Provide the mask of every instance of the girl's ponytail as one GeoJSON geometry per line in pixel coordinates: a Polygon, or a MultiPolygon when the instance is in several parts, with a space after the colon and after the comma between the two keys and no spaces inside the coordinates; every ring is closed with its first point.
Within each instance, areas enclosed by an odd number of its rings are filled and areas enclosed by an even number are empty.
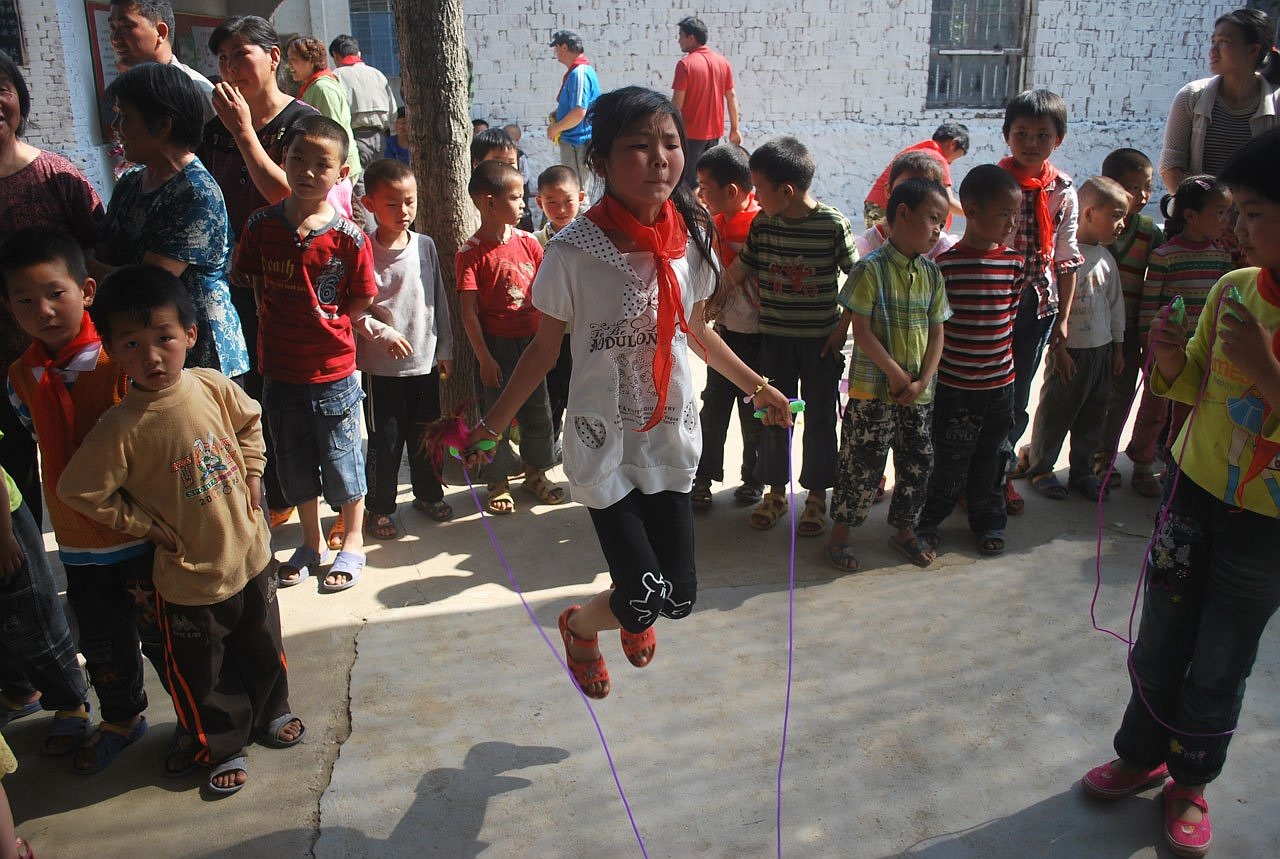
{"type": "Polygon", "coordinates": [[[1160,210],[1165,219],[1164,230],[1166,238],[1172,238],[1182,232],[1186,227],[1185,212],[1190,211],[1201,211],[1208,207],[1215,198],[1223,197],[1229,193],[1229,187],[1212,175],[1194,175],[1184,179],[1173,194],[1166,194],[1161,198],[1160,210]]]}

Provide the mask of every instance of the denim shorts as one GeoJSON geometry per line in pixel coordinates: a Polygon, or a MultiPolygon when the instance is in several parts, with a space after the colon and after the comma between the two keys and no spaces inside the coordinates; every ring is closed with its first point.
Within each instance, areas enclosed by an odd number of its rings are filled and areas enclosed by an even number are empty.
{"type": "Polygon", "coordinates": [[[334,382],[311,384],[284,383],[268,378],[264,379],[262,403],[272,440],[272,452],[283,494],[289,504],[295,505],[322,496],[331,507],[348,504],[364,496],[367,490],[360,430],[360,405],[364,395],[355,373],[334,382]]]}

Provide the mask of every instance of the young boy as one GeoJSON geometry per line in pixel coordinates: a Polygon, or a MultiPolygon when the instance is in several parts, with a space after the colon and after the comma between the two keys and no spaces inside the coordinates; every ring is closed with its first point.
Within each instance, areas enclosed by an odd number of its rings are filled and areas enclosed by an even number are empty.
{"type": "MultiPolygon", "coordinates": [[[[1122,148],[1111,152],[1103,161],[1101,174],[1118,182],[1130,195],[1128,212],[1122,232],[1108,247],[1118,266],[1124,297],[1126,316],[1126,331],[1124,345],[1124,371],[1112,381],[1100,446],[1094,455],[1094,470],[1100,477],[1106,473],[1117,450],[1143,364],[1142,339],[1138,334],[1140,305],[1151,253],[1165,242],[1164,232],[1150,216],[1142,213],[1150,198],[1153,181],[1153,166],[1147,156],[1135,149],[1122,148]]],[[[1119,472],[1112,470],[1110,486],[1119,486],[1119,472]]]]}
{"type": "Polygon", "coordinates": [[[533,223],[534,202],[537,196],[537,189],[529,170],[529,163],[525,152],[520,146],[522,138],[522,130],[517,123],[507,123],[502,128],[515,145],[517,156],[517,168],[521,174],[524,187],[525,210],[518,228],[531,232],[534,230],[533,223]]]}
{"type": "Polygon", "coordinates": [[[1124,365],[1125,309],[1118,268],[1106,247],[1122,230],[1129,211],[1129,195],[1116,181],[1099,176],[1090,178],[1080,188],[1079,242],[1085,260],[1070,310],[1072,324],[1068,335],[1052,347],[1034,421],[1025,474],[1039,493],[1049,499],[1064,500],[1069,492],[1058,480],[1053,470],[1066,434],[1071,433],[1069,486],[1090,500],[1105,498],[1108,491],[1094,472],[1092,460],[1101,432],[1112,377],[1121,373],[1124,365]]]}
{"type": "MultiPolygon", "coordinates": [[[[888,193],[901,182],[911,179],[922,179],[936,182],[945,186],[943,164],[935,157],[920,151],[908,151],[895,159],[888,170],[888,193]]],[[[859,257],[865,257],[888,240],[888,231],[882,219],[870,227],[862,234],[854,238],[859,257]]],[[[938,242],[925,256],[936,261],[938,255],[955,244],[958,238],[944,231],[940,236],[938,242]]]]}
{"type": "Polygon", "coordinates": [[[1004,449],[1012,420],[1014,370],[1012,346],[1013,327],[1023,284],[1024,256],[1005,245],[1015,227],[1022,202],[1021,189],[1011,175],[993,163],[972,168],[959,187],[967,225],[962,239],[935,260],[942,274],[952,317],[947,321],[933,409],[932,440],[935,459],[916,533],[936,549],[939,542],[938,527],[952,512],[961,494],[966,496],[969,527],[978,537],[978,551],[986,556],[1002,554],[1007,513],[1002,492],[1005,468],[1004,449]]]}
{"type": "MultiPolygon", "coordinates": [[[[388,136],[384,149],[383,156],[401,161],[406,164],[411,164],[411,153],[408,147],[408,135],[406,107],[402,105],[397,108],[392,134],[388,136]]],[[[366,194],[368,190],[366,186],[366,194]]]]}
{"type": "MultiPolygon", "coordinates": [[[[479,364],[485,410],[491,407],[537,330],[542,317],[531,301],[532,280],[542,259],[542,247],[532,235],[515,228],[523,209],[523,185],[519,172],[509,164],[491,160],[481,162],[474,170],[467,190],[481,215],[481,226],[456,254],[457,288],[460,294],[462,323],[479,364]]],[[[521,453],[525,466],[524,488],[544,504],[560,504],[566,499],[563,489],[548,482],[544,472],[554,463],[551,412],[545,379],[517,412],[521,453]]],[[[515,508],[507,479],[514,458],[509,444],[504,437],[495,452],[494,459],[481,470],[488,487],[487,511],[498,516],[513,513],[515,508]]]]}
{"type": "MultiPolygon", "coordinates": [[[[695,507],[709,507],[712,502],[711,483],[724,479],[724,446],[730,418],[736,404],[743,443],[741,484],[733,494],[739,504],[757,504],[762,498],[763,485],[755,476],[762,425],[754,416],[754,407],[744,402],[736,386],[709,367],[700,418],[702,429],[702,452],[693,484],[691,500],[695,507]]],[[[753,194],[750,167],[744,149],[734,144],[721,144],[701,154],[695,168],[700,197],[712,215],[716,232],[716,251],[723,266],[731,266],[746,241],[751,225],[761,210],[753,194]]],[[[717,301],[715,330],[740,359],[758,373],[760,368],[759,299],[753,278],[746,278],[738,289],[725,291],[725,297],[717,301]]]]}
{"type": "MultiPolygon", "coordinates": [[[[538,193],[535,200],[546,216],[545,225],[533,234],[544,250],[553,235],[569,225],[577,216],[586,199],[575,170],[563,165],[552,165],[538,176],[538,193]]],[[[561,459],[560,440],[564,414],[567,407],[572,364],[569,329],[563,336],[559,357],[546,379],[552,419],[552,436],[556,462],[561,459]]]]}
{"type": "MultiPolygon", "coordinates": [[[[849,272],[857,258],[850,222],[841,212],[816,200],[808,191],[817,165],[808,150],[794,137],[779,137],[759,147],[749,158],[750,176],[761,211],[752,223],[747,240],[725,278],[725,289],[738,289],[746,277],[755,276],[759,289],[760,368],[777,388],[791,398],[802,396],[806,400],[800,485],[810,491],[796,529],[800,536],[819,536],[826,528],[826,490],[834,484],[836,473],[836,398],[844,360],[838,344],[829,343],[841,317],[837,300],[839,274],[849,272]]],[[[760,530],[771,529],[786,512],[789,454],[785,428],[763,427],[755,475],[757,482],[771,487],[749,515],[749,525],[760,530]]]]}
{"type": "MultiPolygon", "coordinates": [[[[100,771],[147,731],[143,654],[151,661],[163,683],[167,683],[152,582],[153,545],[144,538],[104,527],[62,503],[55,488],[67,464],[101,416],[123,398],[127,384],[123,369],[106,354],[86,310],[94,298],[97,283],[87,275],[84,255],[78,243],[60,230],[30,227],[11,234],[0,252],[0,278],[6,303],[18,323],[35,341],[8,370],[8,394],[21,422],[37,437],[42,461],[42,477],[52,525],[67,578],[67,598],[78,619],[80,648],[101,706],[101,724],[86,743],[79,742],[89,734],[89,716],[84,703],[61,694],[46,750],[54,755],[75,752],[72,768],[83,775],[100,771]]],[[[12,687],[6,676],[5,692],[35,694],[28,684],[12,687]]]]}
{"type": "Polygon", "coordinates": [[[208,369],[183,370],[186,353],[196,340],[195,313],[186,289],[175,276],[157,267],[144,264],[124,267],[105,278],[92,311],[106,347],[132,381],[123,403],[103,416],[64,470],[57,493],[72,508],[113,529],[156,544],[154,579],[172,696],[182,727],[197,740],[194,762],[212,767],[206,786],[214,796],[238,792],[248,776],[244,748],[252,738],[276,748],[296,745],[306,732],[302,721],[289,711],[287,678],[276,592],[276,565],[270,551],[270,532],[260,504],[265,452],[258,405],[224,375],[208,369]]]}
{"type": "Polygon", "coordinates": [[[941,274],[935,264],[923,256],[937,242],[949,208],[949,196],[942,184],[918,179],[901,183],[890,195],[888,203],[889,242],[855,265],[839,297],[844,310],[831,345],[840,349],[852,322],[854,350],[849,379],[849,400],[843,421],[839,468],[832,502],[834,525],[826,547],[827,561],[841,571],[855,571],[860,567],[849,538],[849,528],[862,525],[874,500],[890,445],[893,451],[897,481],[887,518],[896,531],[889,545],[919,566],[928,567],[936,556],[935,549],[915,533],[932,465],[932,382],[942,354],[945,322],[951,314],[941,274]]]}
{"type": "Polygon", "coordinates": [[[482,162],[492,160],[507,164],[518,170],[519,150],[514,140],[503,129],[486,129],[475,136],[471,141],[469,152],[473,171],[482,162]]]}
{"type": "Polygon", "coordinates": [[[431,238],[412,231],[417,205],[417,183],[411,168],[398,160],[384,159],[371,163],[365,174],[365,208],[377,219],[378,228],[370,238],[378,293],[372,306],[353,322],[359,337],[356,344],[357,367],[364,372],[365,416],[369,439],[365,470],[368,492],[365,500],[367,529],[382,540],[399,536],[394,521],[400,464],[407,444],[414,509],[441,523],[451,517],[452,509],[443,499],[443,489],[421,441],[427,425],[440,417],[439,380],[452,374],[452,338],[447,299],[435,245],[431,238]]]}
{"type": "MultiPolygon", "coordinates": [[[[1029,420],[1027,409],[1031,386],[1046,344],[1056,346],[1066,338],[1077,270],[1083,261],[1076,239],[1078,202],[1071,178],[1048,160],[1065,138],[1067,122],[1066,105],[1060,96],[1045,89],[1023,91],[1011,99],[1006,108],[1002,132],[1011,154],[998,164],[1012,174],[1023,190],[1023,205],[1011,246],[1025,255],[1027,288],[1023,289],[1013,335],[1015,378],[1013,418],[1006,454],[1011,467],[1015,461],[1013,454],[1029,420]]],[[[1005,482],[1006,511],[1014,516],[1024,512],[1025,503],[1009,479],[1005,482]]],[[[1020,476],[1015,470],[1009,477],[1020,476]]]]}
{"type": "Polygon", "coordinates": [[[251,282],[260,308],[259,355],[264,382],[263,413],[269,426],[282,487],[287,500],[298,508],[304,542],[280,568],[280,586],[289,587],[303,582],[322,561],[319,495],[339,510],[345,526],[340,550],[320,588],[327,593],[345,590],[357,584],[365,564],[361,526],[366,488],[359,417],[362,392],[355,370],[355,343],[351,321],[368,307],[377,293],[369,242],[358,226],[339,216],[326,201],[327,190],[346,175],[347,136],[339,123],[319,115],[305,117],[290,129],[285,145],[284,169],[292,192],[281,203],[258,210],[248,219],[234,260],[239,282],[251,282]]]}

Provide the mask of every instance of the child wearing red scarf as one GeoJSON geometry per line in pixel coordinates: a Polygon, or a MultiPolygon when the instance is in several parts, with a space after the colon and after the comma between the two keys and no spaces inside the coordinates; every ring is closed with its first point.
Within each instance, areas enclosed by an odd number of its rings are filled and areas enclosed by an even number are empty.
{"type": "Polygon", "coordinates": [[[121,368],[107,356],[85,309],[92,300],[97,284],[86,274],[84,255],[77,243],[59,230],[31,228],[13,233],[0,251],[0,275],[5,299],[19,325],[35,339],[26,352],[8,369],[8,390],[23,423],[36,434],[41,456],[45,498],[67,578],[67,596],[79,622],[79,644],[101,705],[102,722],[91,735],[84,700],[59,705],[46,750],[56,754],[75,754],[71,766],[81,774],[101,771],[147,730],[142,654],[146,655],[166,683],[152,580],[153,545],[94,522],[69,508],[57,497],[56,486],[68,461],[103,413],[123,399],[127,381],[121,368]]]}
{"type": "Polygon", "coordinates": [[[1084,790],[1103,798],[1119,798],[1163,784],[1165,842],[1180,856],[1201,856],[1209,851],[1211,832],[1205,788],[1219,776],[1241,711],[1245,686],[1266,627],[1280,605],[1280,576],[1276,575],[1275,551],[1280,537],[1280,349],[1280,130],[1272,130],[1244,145],[1217,176],[1229,186],[1240,213],[1235,232],[1250,262],[1258,266],[1225,274],[1209,294],[1189,343],[1186,328],[1165,305],[1152,323],[1149,343],[1155,362],[1147,383],[1153,393],[1194,408],[1170,448],[1178,464],[1167,478],[1163,510],[1149,555],[1142,619],[1127,671],[1134,689],[1113,743],[1117,757],[1084,775],[1084,790]]]}
{"type": "MultiPolygon", "coordinates": [[[[1023,91],[1007,103],[1002,133],[1012,153],[998,164],[1012,174],[1023,190],[1024,206],[1010,245],[1025,256],[1026,286],[1015,322],[1013,338],[1015,372],[1014,417],[1006,456],[1012,466],[1017,443],[1029,424],[1028,405],[1031,386],[1046,345],[1058,346],[1067,336],[1068,318],[1075,290],[1076,271],[1083,262],[1076,238],[1078,201],[1071,178],[1049,162],[1049,157],[1065,139],[1067,118],[1065,103],[1059,95],[1043,89],[1023,91]]],[[[1010,481],[1005,481],[1006,513],[1016,516],[1024,511],[1025,503],[1010,481]]]]}
{"type": "Polygon", "coordinates": [[[696,391],[690,378],[686,346],[766,411],[766,423],[790,423],[787,399],[741,361],[706,324],[703,307],[719,281],[709,243],[709,219],[680,182],[684,164],[684,134],[679,113],[665,96],[637,86],[602,94],[593,107],[592,169],[606,182],[603,199],[552,239],[533,285],[533,301],[544,317],[501,394],[472,433],[471,444],[498,436],[491,428],[507,426],[519,406],[556,362],[567,323],[572,323],[573,371],[564,434],[564,464],[573,499],[587,506],[615,585],[584,604],[567,607],[557,621],[575,680],[587,697],[604,698],[610,691],[610,677],[598,644],[599,631],[618,629],[624,654],[637,668],[650,664],[657,645],[652,627],[658,616],[681,619],[691,612],[697,592],[690,491],[701,447],[696,391]]]}

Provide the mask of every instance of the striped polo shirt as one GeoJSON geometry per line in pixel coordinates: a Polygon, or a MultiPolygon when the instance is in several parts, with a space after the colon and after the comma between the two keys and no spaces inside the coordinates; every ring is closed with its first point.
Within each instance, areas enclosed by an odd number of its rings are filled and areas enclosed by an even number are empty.
{"type": "Polygon", "coordinates": [[[1230,254],[1212,242],[1194,243],[1181,236],[1175,236],[1153,251],[1149,260],[1146,286],[1144,290],[1140,315],[1139,332],[1145,336],[1161,307],[1170,303],[1178,294],[1184,298],[1188,327],[1193,331],[1209,293],[1220,278],[1234,268],[1230,254]]]}
{"type": "Polygon", "coordinates": [[[1121,234],[1108,248],[1118,265],[1126,313],[1126,332],[1136,331],[1139,320],[1139,311],[1146,280],[1149,257],[1154,250],[1165,242],[1165,237],[1161,229],[1150,216],[1140,213],[1129,217],[1121,234]]]}
{"type": "Polygon", "coordinates": [[[835,329],[840,313],[837,297],[840,272],[849,272],[857,258],[852,228],[846,217],[833,207],[819,203],[805,218],[792,219],[760,213],[755,219],[738,258],[758,281],[760,302],[759,329],[762,334],[803,338],[826,337],[835,329]]]}
{"type": "Polygon", "coordinates": [[[942,273],[952,316],[946,321],[944,347],[938,371],[938,382],[958,389],[977,390],[999,389],[1014,382],[1013,329],[1024,281],[1022,276],[1026,261],[1022,253],[1003,246],[983,252],[960,243],[937,256],[936,262],[942,273]]]}

